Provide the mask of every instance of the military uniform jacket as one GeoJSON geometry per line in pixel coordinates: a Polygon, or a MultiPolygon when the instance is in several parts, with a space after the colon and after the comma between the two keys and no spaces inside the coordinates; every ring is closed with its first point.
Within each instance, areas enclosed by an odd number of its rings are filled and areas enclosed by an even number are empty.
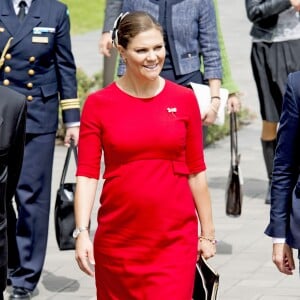
{"type": "Polygon", "coordinates": [[[58,108],[60,100],[64,123],[79,122],[79,103],[77,95],[76,69],[71,49],[69,17],[67,7],[63,4],[55,0],[33,0],[28,13],[21,25],[17,17],[11,0],[0,0],[0,55],[2,59],[0,73],[0,85],[7,86],[25,95],[27,99],[27,115],[26,132],[39,134],[53,132],[57,129],[58,119],[58,108]]]}

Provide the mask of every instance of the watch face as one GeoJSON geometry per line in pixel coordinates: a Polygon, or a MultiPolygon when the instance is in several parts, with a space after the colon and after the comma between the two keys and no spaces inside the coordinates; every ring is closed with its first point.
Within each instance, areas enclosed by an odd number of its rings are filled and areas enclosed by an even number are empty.
{"type": "Polygon", "coordinates": [[[80,232],[79,229],[75,229],[73,232],[73,238],[75,238],[75,240],[78,236],[80,232]]]}
{"type": "Polygon", "coordinates": [[[73,238],[76,239],[79,235],[80,233],[84,231],[89,230],[89,228],[87,227],[78,227],[80,228],[75,228],[73,232],[73,238]]]}

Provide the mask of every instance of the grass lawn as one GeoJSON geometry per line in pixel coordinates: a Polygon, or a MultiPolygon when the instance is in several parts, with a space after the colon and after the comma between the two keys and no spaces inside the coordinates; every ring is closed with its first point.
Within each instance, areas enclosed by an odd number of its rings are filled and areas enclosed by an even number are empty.
{"type": "Polygon", "coordinates": [[[104,12],[106,0],[60,0],[67,5],[70,13],[71,23],[71,34],[79,34],[87,32],[92,30],[96,30],[102,28],[103,22],[104,12]]]}

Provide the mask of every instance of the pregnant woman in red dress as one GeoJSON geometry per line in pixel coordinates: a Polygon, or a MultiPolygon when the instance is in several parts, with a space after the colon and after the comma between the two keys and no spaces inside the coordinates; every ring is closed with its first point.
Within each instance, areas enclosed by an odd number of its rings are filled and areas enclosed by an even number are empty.
{"type": "Polygon", "coordinates": [[[148,14],[141,12],[135,12],[118,17],[113,33],[114,42],[127,66],[126,74],[107,87],[90,95],[86,101],[82,114],[79,143],[79,155],[75,203],[76,229],[76,258],[81,270],[94,277],[94,272],[90,265],[94,264],[98,300],[154,300],[158,299],[191,300],[192,295],[196,261],[200,254],[207,258],[211,257],[215,254],[214,231],[210,199],[205,172],[206,167],[203,154],[200,111],[192,90],[163,79],[159,74],[163,65],[165,54],[162,30],[159,24],[148,14]],[[88,226],[100,174],[100,160],[103,152],[105,162],[104,183],[100,199],[101,206],[98,215],[98,225],[93,244],[89,237],[88,226]],[[198,234],[198,219],[200,224],[200,231],[198,234]]]}

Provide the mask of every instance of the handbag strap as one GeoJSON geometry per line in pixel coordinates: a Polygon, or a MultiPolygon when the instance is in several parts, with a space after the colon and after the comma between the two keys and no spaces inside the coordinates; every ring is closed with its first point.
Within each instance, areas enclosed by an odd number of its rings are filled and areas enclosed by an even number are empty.
{"type": "Polygon", "coordinates": [[[76,165],[77,167],[78,158],[77,151],[77,147],[75,145],[74,140],[71,140],[70,145],[68,148],[65,160],[63,169],[60,184],[60,188],[65,182],[65,180],[69,164],[71,155],[72,151],[74,154],[76,165]]]}
{"type": "Polygon", "coordinates": [[[231,144],[230,142],[231,154],[231,165],[238,165],[239,163],[238,146],[237,127],[237,119],[236,114],[235,112],[231,112],[230,115],[230,134],[231,140],[230,138],[231,144]]]}

